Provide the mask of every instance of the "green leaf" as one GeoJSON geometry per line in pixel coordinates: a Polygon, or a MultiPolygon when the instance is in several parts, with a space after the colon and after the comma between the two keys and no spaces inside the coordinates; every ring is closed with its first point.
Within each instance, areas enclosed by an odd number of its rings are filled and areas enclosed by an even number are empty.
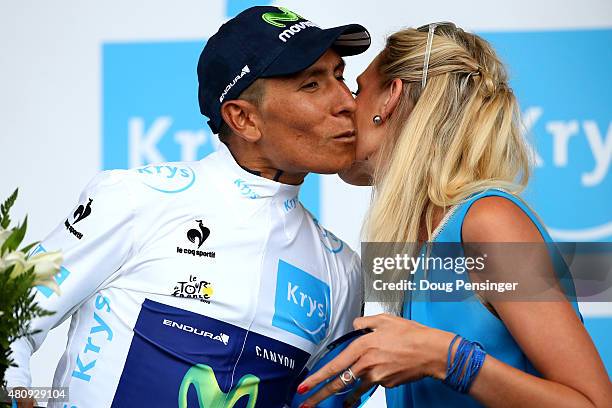
{"type": "Polygon", "coordinates": [[[27,228],[27,216],[26,216],[23,223],[18,227],[13,230],[11,234],[8,238],[4,243],[1,249],[2,255],[6,251],[12,252],[16,250],[21,243],[25,236],[27,228]]]}
{"type": "Polygon", "coordinates": [[[13,271],[15,267],[15,265],[12,265],[5,269],[5,272],[4,270],[3,275],[5,275],[6,279],[9,280],[11,279],[10,276],[13,271]]]}
{"type": "MultiPolygon", "coordinates": [[[[10,350],[9,345],[18,338],[25,336],[31,336],[39,331],[31,329],[30,322],[35,318],[55,314],[41,308],[35,301],[36,288],[31,287],[36,278],[33,266],[14,278],[10,277],[16,266],[11,266],[0,270],[0,313],[0,352],[0,386],[4,384],[3,375],[8,366],[15,366],[14,362],[10,357],[10,350]]],[[[16,251],[21,244],[26,234],[27,226],[27,215],[24,219],[23,223],[13,228],[9,228],[11,221],[9,213],[17,198],[18,190],[17,188],[10,197],[0,205],[0,228],[10,230],[10,234],[0,249],[0,256],[7,251],[16,251]]],[[[22,252],[27,254],[39,242],[35,242],[22,248],[22,252]]]]}
{"type": "Polygon", "coordinates": [[[16,189],[6,200],[0,207],[0,226],[4,229],[8,229],[10,222],[9,212],[11,208],[14,204],[17,198],[18,194],[18,189],[16,189]]]}
{"type": "Polygon", "coordinates": [[[33,247],[34,247],[40,243],[40,241],[36,241],[36,242],[30,244],[26,246],[21,249],[20,248],[20,252],[22,252],[28,255],[33,247]]]}

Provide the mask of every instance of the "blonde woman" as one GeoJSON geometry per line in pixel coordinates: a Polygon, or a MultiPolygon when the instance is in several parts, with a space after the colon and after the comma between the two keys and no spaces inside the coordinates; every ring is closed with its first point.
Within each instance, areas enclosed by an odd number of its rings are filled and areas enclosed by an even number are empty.
{"type": "MultiPolygon", "coordinates": [[[[529,179],[528,155],[518,128],[518,108],[502,64],[488,42],[449,23],[435,23],[416,29],[406,29],[389,36],[386,47],[358,79],[356,122],[358,130],[357,164],[342,177],[354,184],[373,184],[374,196],[364,229],[366,241],[422,243],[442,242],[469,243],[544,243],[552,241],[534,213],[517,196],[529,179]]],[[[299,386],[298,393],[310,392],[326,379],[330,381],[301,406],[312,407],[353,381],[362,381],[346,402],[350,405],[375,383],[387,387],[387,402],[389,407],[612,407],[612,385],[594,345],[583,326],[576,305],[562,297],[554,301],[526,302],[501,301],[481,296],[477,302],[419,302],[402,292],[397,296],[382,294],[390,310],[404,317],[387,314],[355,319],[354,328],[373,330],[352,343],[346,350],[299,386]]],[[[552,266],[547,251],[529,262],[545,269],[552,266]]]]}

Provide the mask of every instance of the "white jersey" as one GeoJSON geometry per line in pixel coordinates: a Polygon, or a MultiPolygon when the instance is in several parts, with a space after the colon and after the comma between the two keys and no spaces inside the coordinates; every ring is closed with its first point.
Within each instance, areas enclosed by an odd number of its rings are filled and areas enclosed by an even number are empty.
{"type": "Polygon", "coordinates": [[[325,350],[325,345],[352,329],[352,320],[360,314],[363,299],[358,257],[346,244],[324,229],[298,201],[299,186],[286,185],[251,174],[238,165],[225,145],[221,144],[219,150],[198,162],[151,165],[137,169],[105,171],[96,177],[82,193],[78,207],[43,241],[38,251],[62,250],[65,264],[55,278],[61,290],[61,296],[39,286],[35,300],[56,314],[35,320],[31,328],[41,333],[13,342],[13,358],[20,367],[7,370],[8,387],[30,386],[29,360],[32,353],[39,348],[48,331],[72,315],[66,350],[55,372],[53,387],[69,387],[69,402],[54,404],[61,407],[281,407],[290,401],[304,368],[311,365],[325,350]]]}

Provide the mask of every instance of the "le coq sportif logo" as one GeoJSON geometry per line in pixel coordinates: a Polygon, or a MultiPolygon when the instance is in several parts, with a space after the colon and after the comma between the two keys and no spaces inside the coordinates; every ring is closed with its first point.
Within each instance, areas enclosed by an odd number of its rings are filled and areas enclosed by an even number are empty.
{"type": "Polygon", "coordinates": [[[195,220],[198,224],[197,228],[192,228],[187,231],[187,237],[191,243],[197,243],[199,249],[208,237],[210,234],[210,229],[204,226],[202,220],[195,220]]]}
{"type": "Polygon", "coordinates": [[[91,213],[91,205],[93,200],[90,197],[86,205],[81,204],[74,213],[73,215],[74,219],[73,224],[75,224],[84,219],[88,217],[91,213]]]}
{"type": "Polygon", "coordinates": [[[177,246],[176,252],[179,254],[197,257],[201,259],[206,258],[215,258],[216,254],[214,251],[199,250],[210,235],[210,229],[205,226],[202,219],[195,220],[197,226],[193,228],[189,228],[186,233],[187,239],[192,243],[197,245],[196,249],[177,246]]]}
{"type": "Polygon", "coordinates": [[[74,228],[74,225],[88,217],[92,211],[91,207],[93,199],[89,198],[87,204],[80,204],[73,214],[73,221],[71,225],[68,219],[66,219],[64,224],[67,231],[78,239],[82,239],[83,234],[74,228]]]}

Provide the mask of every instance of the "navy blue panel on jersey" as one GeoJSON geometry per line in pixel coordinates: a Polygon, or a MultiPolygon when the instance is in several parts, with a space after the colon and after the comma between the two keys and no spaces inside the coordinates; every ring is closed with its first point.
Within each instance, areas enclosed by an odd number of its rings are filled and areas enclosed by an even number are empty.
{"type": "Polygon", "coordinates": [[[152,301],[147,299],[143,304],[134,329],[134,335],[120,380],[113,401],[113,407],[137,406],[161,406],[196,407],[222,406],[232,408],[281,407],[292,398],[299,374],[309,358],[309,354],[297,348],[273,339],[212,318],[152,301]]]}

